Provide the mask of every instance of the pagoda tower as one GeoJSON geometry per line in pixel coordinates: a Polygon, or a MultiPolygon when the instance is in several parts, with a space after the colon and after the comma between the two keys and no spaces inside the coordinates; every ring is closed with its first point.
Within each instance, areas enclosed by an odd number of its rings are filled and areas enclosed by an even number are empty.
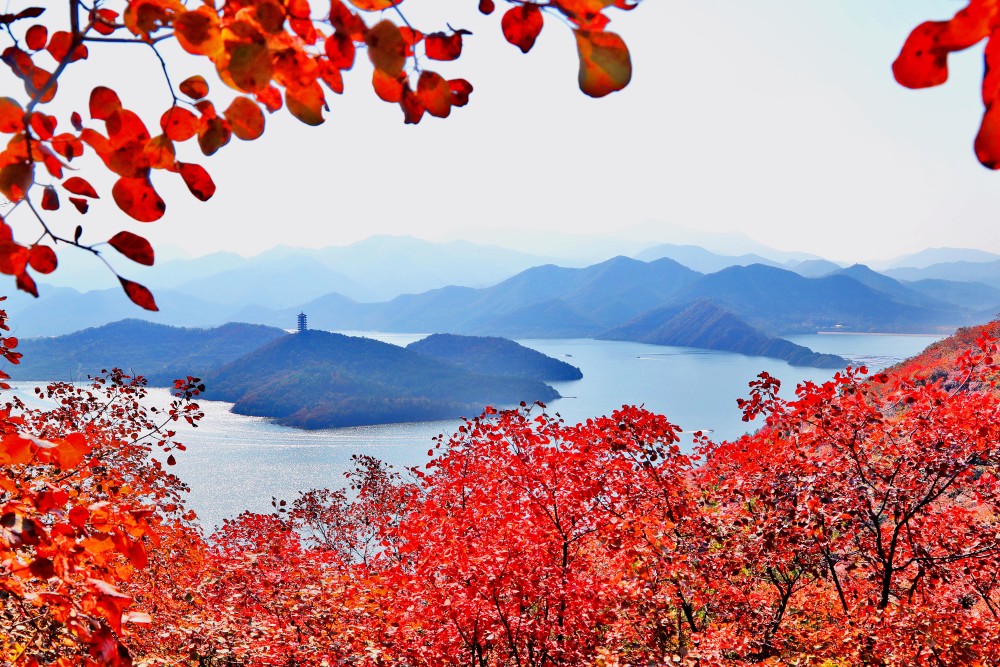
{"type": "Polygon", "coordinates": [[[304,333],[307,329],[307,317],[304,312],[300,312],[297,318],[298,322],[297,329],[298,333],[304,333]]]}

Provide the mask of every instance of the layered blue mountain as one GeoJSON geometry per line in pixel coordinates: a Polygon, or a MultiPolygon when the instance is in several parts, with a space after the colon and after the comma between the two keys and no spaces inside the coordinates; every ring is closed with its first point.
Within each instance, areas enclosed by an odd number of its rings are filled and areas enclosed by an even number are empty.
{"type": "Polygon", "coordinates": [[[583,375],[579,368],[526,347],[508,339],[497,337],[461,336],[450,334],[434,334],[408,345],[407,349],[426,356],[449,362],[472,372],[485,375],[522,377],[545,381],[569,381],[581,379],[583,375]]]}
{"type": "Polygon", "coordinates": [[[472,372],[456,364],[372,339],[311,330],[284,336],[205,376],[209,398],[234,402],[233,411],[240,414],[274,418],[279,423],[306,429],[457,418],[479,414],[487,405],[496,407],[536,401],[550,401],[560,396],[553,388],[538,380],[524,377],[486,375],[472,372]]]}
{"type": "Polygon", "coordinates": [[[190,375],[199,377],[287,334],[281,329],[252,324],[232,323],[209,329],[172,327],[135,319],[129,319],[102,326],[85,329],[68,335],[46,338],[21,338],[17,349],[23,356],[20,363],[6,368],[13,380],[79,381],[102,370],[117,367],[145,377],[152,386],[170,386],[175,379],[190,375]]]}
{"type": "Polygon", "coordinates": [[[731,312],[707,299],[685,307],[672,306],[655,310],[602,334],[599,338],[610,340],[626,340],[653,344],[717,350],[780,359],[794,366],[843,369],[849,364],[847,360],[837,355],[816,353],[808,348],[783,339],[769,336],[751,326],[731,312]]]}
{"type": "MultiPolygon", "coordinates": [[[[899,300],[891,294],[863,283],[852,275],[839,273],[818,278],[806,278],[794,272],[763,265],[752,265],[745,267],[735,266],[704,276],[674,296],[672,305],[683,305],[706,299],[714,301],[769,334],[809,333],[832,328],[857,332],[944,332],[966,323],[972,318],[957,307],[945,303],[940,307],[899,300]]],[[[865,270],[856,270],[864,280],[865,270]]]]}

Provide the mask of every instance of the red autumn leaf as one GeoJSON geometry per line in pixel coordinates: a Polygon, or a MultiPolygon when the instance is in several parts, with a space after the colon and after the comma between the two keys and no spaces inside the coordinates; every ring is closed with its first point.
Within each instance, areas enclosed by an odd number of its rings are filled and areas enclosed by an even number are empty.
{"type": "Polygon", "coordinates": [[[324,43],[324,51],[332,65],[338,69],[343,70],[350,69],[354,63],[356,52],[356,48],[353,40],[348,36],[338,31],[328,37],[324,43]]]}
{"type": "Polygon", "coordinates": [[[181,82],[179,86],[180,92],[192,99],[199,100],[207,96],[209,89],[208,85],[205,79],[201,75],[196,75],[188,78],[181,82]]]}
{"type": "Polygon", "coordinates": [[[14,133],[19,132],[24,129],[24,111],[19,103],[14,99],[7,97],[2,97],[0,100],[0,132],[7,133],[14,133]]]}
{"type": "Polygon", "coordinates": [[[86,214],[89,210],[89,201],[85,199],[78,197],[68,197],[70,203],[77,209],[80,214],[86,214]]]}
{"type": "Polygon", "coordinates": [[[166,208],[165,204],[153,187],[147,175],[146,177],[130,178],[123,177],[118,179],[112,189],[113,198],[121,210],[140,222],[152,222],[162,218],[166,208]]]}
{"type": "Polygon", "coordinates": [[[461,55],[463,43],[462,39],[463,31],[459,31],[450,35],[440,32],[433,33],[428,35],[425,40],[425,52],[428,58],[441,61],[449,61],[457,59],[461,55]]]}
{"type": "Polygon", "coordinates": [[[224,113],[234,135],[241,140],[255,140],[263,134],[265,127],[265,118],[259,106],[248,97],[236,97],[224,113]]]}
{"type": "Polygon", "coordinates": [[[62,185],[66,190],[74,194],[91,198],[99,198],[97,192],[86,180],[79,177],[72,177],[65,180],[62,185]]]}
{"type": "Polygon", "coordinates": [[[29,123],[31,127],[35,132],[39,139],[46,141],[51,139],[57,126],[57,118],[40,112],[35,112],[31,115],[29,123]]]}
{"type": "Polygon", "coordinates": [[[191,111],[179,106],[174,106],[169,109],[161,116],[160,123],[161,128],[166,136],[173,141],[185,141],[195,136],[197,133],[199,125],[199,119],[191,111]]]}
{"type": "Polygon", "coordinates": [[[96,120],[106,120],[115,112],[121,110],[122,106],[121,102],[118,96],[114,91],[106,87],[100,86],[93,89],[90,98],[89,107],[91,117],[96,120]]]}
{"type": "Polygon", "coordinates": [[[261,91],[259,91],[254,95],[257,100],[264,105],[270,113],[272,113],[282,108],[282,99],[280,91],[273,86],[269,86],[261,91]]]}
{"type": "Polygon", "coordinates": [[[214,195],[216,187],[207,171],[199,165],[191,163],[183,163],[177,162],[179,172],[188,188],[191,193],[197,198],[202,201],[206,201],[214,195]]]}
{"type": "Polygon", "coordinates": [[[502,30],[507,41],[521,49],[523,53],[527,53],[533,46],[543,27],[543,14],[537,5],[529,3],[513,7],[505,13],[501,21],[502,30]]]}
{"type": "Polygon", "coordinates": [[[33,295],[34,297],[38,297],[37,285],[32,277],[26,273],[18,273],[15,282],[18,289],[33,295]]]}
{"type": "Polygon", "coordinates": [[[418,124],[423,116],[425,109],[418,94],[414,92],[408,86],[403,88],[400,105],[404,113],[404,122],[407,124],[418,124]]]}
{"type": "Polygon", "coordinates": [[[590,32],[575,30],[580,62],[579,84],[582,91],[592,97],[601,97],[624,88],[631,80],[632,69],[629,52],[624,42],[617,34],[608,32],[590,32]]]}
{"type": "Polygon", "coordinates": [[[479,0],[479,6],[478,4],[479,11],[485,15],[490,15],[495,9],[495,5],[493,0],[479,0]]]}
{"type": "Polygon", "coordinates": [[[71,115],[71,124],[78,133],[83,129],[82,119],[79,113],[74,111],[71,115]]]}
{"type": "Polygon", "coordinates": [[[452,92],[448,82],[439,74],[425,70],[421,73],[417,87],[417,96],[424,109],[432,115],[441,118],[446,118],[450,114],[451,106],[452,92]]]}
{"type": "Polygon", "coordinates": [[[466,79],[455,79],[447,81],[452,94],[452,105],[459,107],[465,106],[469,102],[470,96],[473,91],[472,85],[466,79]]]}
{"type": "Polygon", "coordinates": [[[113,236],[108,242],[112,247],[126,257],[140,264],[148,266],[153,266],[154,262],[154,251],[150,243],[143,237],[127,231],[121,231],[113,236]]]}
{"type": "Polygon", "coordinates": [[[132,302],[149,311],[158,311],[153,295],[147,288],[140,284],[126,279],[119,276],[119,280],[127,296],[132,302]]]}
{"type": "Polygon", "coordinates": [[[55,253],[50,247],[42,245],[33,245],[29,251],[29,265],[36,271],[43,274],[48,274],[54,271],[57,266],[57,258],[55,253]]]}
{"type": "Polygon", "coordinates": [[[391,103],[397,103],[401,100],[406,79],[404,75],[395,77],[388,75],[381,70],[375,69],[373,72],[373,87],[378,97],[384,101],[391,103]]]}
{"type": "Polygon", "coordinates": [[[0,191],[9,201],[16,202],[24,199],[34,179],[34,165],[26,160],[18,160],[0,168],[0,191]]]}
{"type": "Polygon", "coordinates": [[[59,201],[58,194],[55,188],[51,185],[44,188],[41,204],[42,209],[53,211],[59,209],[59,201]]]}
{"type": "Polygon", "coordinates": [[[176,461],[175,457],[171,454],[172,455],[169,455],[166,462],[170,466],[176,465],[176,461]]]}
{"type": "Polygon", "coordinates": [[[77,44],[74,49],[70,57],[70,48],[73,48],[73,40],[72,33],[65,31],[58,31],[53,34],[48,43],[47,50],[56,61],[60,61],[75,62],[84,59],[88,57],[88,50],[86,44],[77,44]]]}
{"type": "Polygon", "coordinates": [[[25,34],[25,42],[29,49],[36,51],[44,48],[48,40],[48,30],[43,24],[37,24],[30,27],[25,34]]]}
{"type": "Polygon", "coordinates": [[[118,16],[118,12],[108,9],[96,9],[91,11],[91,18],[95,31],[102,35],[107,36],[112,34],[119,26],[115,23],[118,16]]]}

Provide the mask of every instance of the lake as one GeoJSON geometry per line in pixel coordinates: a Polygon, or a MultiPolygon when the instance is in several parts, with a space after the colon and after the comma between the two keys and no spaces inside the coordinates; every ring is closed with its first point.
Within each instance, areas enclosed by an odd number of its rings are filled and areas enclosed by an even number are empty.
{"type": "MultiPolygon", "coordinates": [[[[230,414],[230,404],[216,401],[200,401],[206,415],[197,429],[179,429],[179,438],[189,450],[177,453],[177,465],[170,469],[190,486],[189,504],[208,528],[245,510],[270,512],[272,497],[292,501],[300,490],[341,486],[353,454],[369,454],[400,467],[426,464],[435,435],[453,432],[460,423],[456,420],[304,431],[272,424],[267,419],[230,414]]],[[[746,395],[747,385],[762,369],[781,379],[785,396],[792,396],[795,384],[807,380],[821,383],[834,375],[830,370],[792,367],[778,360],[696,349],[588,339],[520,340],[522,344],[580,367],[585,377],[578,381],[551,383],[563,397],[547,407],[572,423],[609,413],[625,404],[644,404],[648,409],[662,413],[685,430],[711,429],[715,440],[736,438],[754,426],[743,422],[735,400],[746,395]]],[[[793,341],[819,352],[839,354],[874,371],[915,354],[940,337],[892,335],[817,335],[789,337],[793,341]]],[[[354,335],[362,334],[401,346],[418,339],[420,335],[365,332],[342,332],[354,335]]],[[[169,402],[167,389],[154,389],[149,393],[160,405],[169,402]]],[[[27,400],[35,383],[15,383],[15,388],[27,400]]]]}

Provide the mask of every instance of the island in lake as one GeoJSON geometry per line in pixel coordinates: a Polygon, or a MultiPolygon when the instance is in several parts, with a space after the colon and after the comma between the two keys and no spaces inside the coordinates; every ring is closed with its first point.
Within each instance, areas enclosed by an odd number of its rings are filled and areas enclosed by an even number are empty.
{"type": "Polygon", "coordinates": [[[306,329],[293,334],[260,325],[231,324],[211,329],[185,329],[135,320],[127,320],[58,337],[24,340],[24,362],[9,369],[15,380],[79,380],[104,368],[119,367],[147,377],[153,386],[171,386],[173,378],[197,374],[207,385],[206,398],[232,402],[235,413],[272,418],[280,424],[309,429],[456,418],[480,414],[486,406],[501,407],[559,398],[559,393],[545,382],[582,378],[580,369],[503,338],[436,335],[405,348],[371,339],[306,329]],[[91,368],[84,370],[85,360],[93,360],[91,368]]]}

